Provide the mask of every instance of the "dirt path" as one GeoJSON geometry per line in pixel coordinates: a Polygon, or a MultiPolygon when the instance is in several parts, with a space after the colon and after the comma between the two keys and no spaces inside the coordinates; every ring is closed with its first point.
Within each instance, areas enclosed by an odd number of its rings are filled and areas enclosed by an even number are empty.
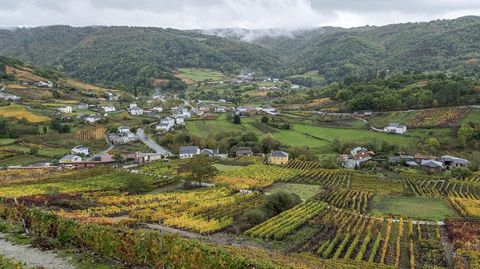
{"type": "Polygon", "coordinates": [[[157,224],[150,224],[144,223],[144,225],[150,229],[157,230],[168,233],[178,234],[183,237],[195,239],[199,239],[203,241],[208,242],[224,245],[238,246],[245,247],[258,248],[263,246],[253,241],[249,240],[245,238],[238,238],[228,234],[220,232],[211,234],[207,236],[192,232],[182,230],[157,224]]]}
{"type": "Polygon", "coordinates": [[[43,251],[32,247],[28,245],[20,245],[10,242],[5,239],[5,234],[0,233],[0,254],[15,261],[20,262],[26,264],[26,266],[35,268],[40,267],[50,269],[74,269],[76,268],[63,258],[59,257],[56,253],[49,251],[43,251]]]}

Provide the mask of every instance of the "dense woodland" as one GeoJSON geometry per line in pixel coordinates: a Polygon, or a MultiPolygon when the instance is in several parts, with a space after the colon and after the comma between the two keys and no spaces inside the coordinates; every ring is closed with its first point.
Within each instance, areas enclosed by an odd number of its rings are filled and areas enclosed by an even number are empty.
{"type": "MultiPolygon", "coordinates": [[[[295,32],[293,37],[262,38],[252,43],[240,42],[237,37],[228,38],[228,33],[215,32],[227,38],[203,34],[196,31],[183,31],[171,29],[136,27],[81,27],[55,26],[32,28],[21,28],[14,30],[0,30],[0,54],[15,57],[37,65],[54,67],[82,80],[111,86],[115,85],[138,91],[145,91],[152,87],[152,79],[166,79],[170,81],[167,88],[181,90],[186,86],[172,75],[172,69],[182,67],[197,67],[210,68],[232,74],[237,74],[243,71],[255,71],[259,74],[270,75],[280,77],[315,70],[323,77],[326,84],[352,77],[358,78],[375,76],[379,73],[393,74],[405,71],[439,71],[466,76],[478,76],[480,69],[480,31],[480,18],[471,16],[452,20],[442,20],[425,23],[411,23],[372,27],[368,26],[348,29],[327,27],[295,32]]],[[[312,85],[311,80],[304,83],[312,85]]]]}

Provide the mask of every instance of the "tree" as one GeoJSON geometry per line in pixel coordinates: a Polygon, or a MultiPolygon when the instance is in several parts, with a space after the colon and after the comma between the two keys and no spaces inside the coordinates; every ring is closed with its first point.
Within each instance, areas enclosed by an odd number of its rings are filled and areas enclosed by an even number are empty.
{"type": "Polygon", "coordinates": [[[178,172],[184,180],[184,185],[187,187],[192,185],[191,182],[196,182],[200,187],[203,182],[207,181],[215,176],[219,172],[212,164],[210,158],[206,156],[199,155],[189,159],[183,164],[178,168],[178,172]]]}
{"type": "Polygon", "coordinates": [[[240,124],[241,123],[241,119],[239,115],[234,115],[233,119],[233,123],[236,124],[240,124]]]}
{"type": "Polygon", "coordinates": [[[440,148],[440,142],[435,138],[433,137],[426,140],[426,142],[427,146],[432,150],[436,151],[437,150],[440,148]]]}
{"type": "Polygon", "coordinates": [[[458,129],[457,134],[457,136],[459,141],[462,145],[463,147],[467,147],[467,143],[474,137],[475,133],[475,129],[469,125],[468,124],[464,124],[458,129]]]}
{"type": "Polygon", "coordinates": [[[124,190],[128,192],[130,194],[136,194],[145,193],[150,191],[153,190],[153,185],[151,181],[150,181],[145,177],[140,175],[128,174],[126,176],[126,180],[124,190]]]}
{"type": "Polygon", "coordinates": [[[268,123],[269,119],[268,116],[265,115],[261,117],[261,122],[264,123],[268,123]]]}

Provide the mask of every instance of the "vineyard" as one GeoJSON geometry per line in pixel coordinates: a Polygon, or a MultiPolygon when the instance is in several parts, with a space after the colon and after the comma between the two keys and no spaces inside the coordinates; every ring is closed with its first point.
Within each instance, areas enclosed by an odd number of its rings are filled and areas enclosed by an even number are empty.
{"type": "Polygon", "coordinates": [[[462,181],[452,180],[439,180],[423,179],[417,180],[407,179],[406,182],[407,189],[413,193],[418,196],[427,196],[431,197],[440,196],[449,196],[470,199],[480,199],[480,194],[477,186],[472,185],[462,181]]]}
{"type": "Polygon", "coordinates": [[[455,260],[455,268],[480,268],[480,221],[462,220],[457,219],[453,220],[447,220],[445,224],[448,236],[452,241],[455,251],[456,255],[455,260]]]}
{"type": "Polygon", "coordinates": [[[286,180],[288,182],[294,183],[311,184],[315,184],[336,187],[346,188],[350,187],[351,183],[351,174],[349,174],[328,170],[306,170],[299,173],[291,177],[286,180]]]}
{"type": "Polygon", "coordinates": [[[412,221],[374,218],[348,211],[334,208],[329,208],[310,220],[306,225],[284,239],[289,246],[295,246],[289,250],[301,252],[308,251],[324,259],[339,259],[355,261],[362,261],[384,265],[390,265],[402,268],[422,268],[428,266],[445,266],[443,258],[443,248],[441,244],[442,229],[438,226],[425,223],[412,221]],[[310,236],[296,236],[301,235],[311,230],[310,236]]]}
{"type": "Polygon", "coordinates": [[[314,199],[320,200],[340,208],[351,209],[357,211],[361,213],[368,213],[369,205],[373,197],[373,193],[366,192],[360,191],[355,191],[343,189],[337,189],[331,188],[323,191],[317,194],[314,199]]]}
{"type": "Polygon", "coordinates": [[[306,222],[326,209],[326,204],[324,203],[310,201],[298,205],[288,210],[283,212],[276,216],[246,231],[244,235],[255,237],[278,240],[284,238],[288,234],[292,232],[306,222]]]}
{"type": "Polygon", "coordinates": [[[105,135],[107,130],[106,127],[102,126],[98,126],[96,127],[77,131],[75,134],[75,138],[82,141],[98,140],[103,139],[105,135]]]}
{"type": "Polygon", "coordinates": [[[375,127],[382,128],[390,122],[399,122],[411,128],[438,127],[452,127],[457,126],[462,119],[472,110],[465,107],[445,107],[443,108],[435,108],[418,111],[404,112],[392,112],[375,115],[370,121],[375,127]]]}
{"type": "Polygon", "coordinates": [[[217,189],[206,189],[193,192],[166,193],[158,194],[151,194],[127,196],[118,195],[93,197],[98,204],[98,206],[85,209],[84,210],[64,211],[58,212],[61,216],[75,219],[83,221],[94,222],[100,219],[103,223],[106,218],[125,217],[138,221],[152,223],[162,223],[166,225],[185,229],[201,233],[211,233],[225,228],[231,225],[235,216],[250,208],[254,208],[262,203],[265,199],[264,195],[258,194],[245,194],[235,193],[229,190],[216,188],[217,189]]]}
{"type": "Polygon", "coordinates": [[[151,177],[143,175],[135,175],[107,168],[92,169],[66,172],[56,172],[49,177],[36,179],[29,178],[7,184],[0,184],[0,197],[7,198],[21,197],[37,195],[44,195],[52,193],[76,193],[96,191],[119,190],[123,189],[129,179],[133,178],[142,177],[161,186],[164,180],[156,177],[151,177]]]}
{"type": "Polygon", "coordinates": [[[277,181],[282,181],[285,179],[293,177],[296,173],[296,171],[289,169],[281,167],[264,165],[260,164],[254,164],[252,165],[246,166],[236,169],[232,171],[226,171],[219,174],[214,180],[216,183],[225,184],[231,188],[237,189],[258,188],[263,188],[267,187],[271,185],[277,181]]]}
{"type": "Polygon", "coordinates": [[[320,169],[321,167],[320,163],[318,162],[311,161],[307,161],[291,160],[286,166],[286,168],[292,169],[305,170],[320,169]]]}
{"type": "Polygon", "coordinates": [[[467,218],[469,218],[480,219],[480,200],[468,199],[449,196],[449,200],[455,209],[460,212],[461,215],[467,218]]]}

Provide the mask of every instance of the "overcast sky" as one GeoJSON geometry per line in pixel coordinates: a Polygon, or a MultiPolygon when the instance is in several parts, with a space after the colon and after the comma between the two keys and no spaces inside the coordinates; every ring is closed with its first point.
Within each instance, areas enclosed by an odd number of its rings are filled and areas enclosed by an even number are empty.
{"type": "Polygon", "coordinates": [[[466,15],[480,15],[480,0],[0,0],[0,27],[23,26],[37,26],[59,24],[65,24],[77,26],[94,25],[129,25],[167,27],[183,29],[238,28],[258,29],[269,28],[281,28],[294,29],[328,25],[347,27],[367,25],[382,25],[391,23],[424,21],[453,18],[466,15]]]}

